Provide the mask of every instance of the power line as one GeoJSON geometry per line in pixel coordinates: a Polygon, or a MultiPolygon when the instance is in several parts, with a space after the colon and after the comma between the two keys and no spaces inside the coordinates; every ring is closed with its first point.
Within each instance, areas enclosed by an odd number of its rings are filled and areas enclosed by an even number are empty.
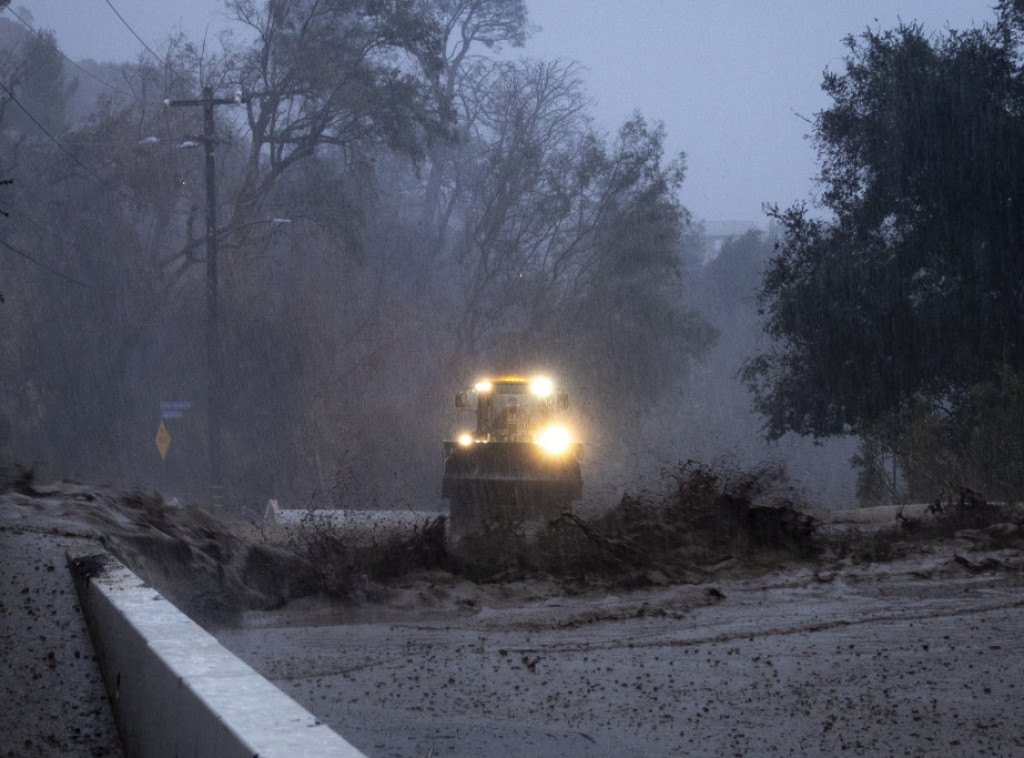
{"type": "Polygon", "coordinates": [[[110,0],[105,0],[106,3],[122,23],[139,42],[148,53],[159,63],[166,66],[170,71],[176,77],[182,82],[186,84],[190,83],[188,78],[175,70],[170,64],[155,53],[143,39],[139,36],[128,22],[117,10],[110,0]]]}
{"type": "MultiPolygon", "coordinates": [[[[44,134],[79,166],[103,184],[132,203],[155,210],[159,210],[145,202],[129,195],[111,184],[79,159],[38,121],[15,96],[9,87],[0,82],[0,87],[25,114],[44,134]]],[[[174,69],[169,62],[164,60],[149,46],[120,13],[110,0],[104,0],[109,8],[149,54],[171,74],[186,85],[191,83],[188,77],[174,69]]],[[[55,49],[61,57],[86,74],[117,93],[130,99],[139,99],[133,95],[115,87],[81,66],[66,56],[59,48],[55,49]]],[[[8,6],[5,8],[28,29],[42,39],[42,33],[33,28],[29,23],[8,6]]],[[[172,194],[165,191],[162,193],[177,198],[172,194]]],[[[166,105],[169,101],[165,99],[161,101],[166,105]]],[[[142,100],[142,102],[158,102],[150,100],[142,100]]],[[[5,9],[0,3],[0,11],[5,9]]],[[[79,143],[83,144],[102,144],[100,143],[79,143]]],[[[180,215],[185,215],[178,211],[173,211],[180,215]]]]}
{"type": "MultiPolygon", "coordinates": [[[[18,99],[7,85],[0,81],[0,87],[42,133],[51,141],[75,163],[100,183],[126,200],[138,206],[159,212],[159,209],[125,192],[105,179],[95,170],[84,163],[65,145],[46,128],[18,99]]],[[[180,215],[179,211],[171,211],[180,215]]]]}
{"type": "MultiPolygon", "coordinates": [[[[92,286],[84,283],[42,262],[37,259],[5,241],[0,240],[0,245],[38,266],[62,278],[87,288],[92,288],[92,286]]],[[[0,185],[8,185],[12,183],[12,179],[0,180],[0,185]]],[[[0,215],[6,217],[10,215],[7,212],[0,209],[0,215]]],[[[3,298],[0,294],[0,302],[3,302],[3,298]]]]}
{"type": "Polygon", "coordinates": [[[105,0],[107,4],[122,23],[129,31],[156,60],[162,63],[164,62],[135,31],[113,5],[110,0],[105,0]]]}
{"type": "Polygon", "coordinates": [[[0,240],[0,245],[40,267],[56,275],[61,278],[89,289],[95,289],[92,285],[87,284],[46,264],[12,245],[6,241],[0,240]]]}
{"type": "Polygon", "coordinates": [[[102,178],[80,160],[37,119],[18,99],[7,85],[0,81],[0,87],[8,96],[35,125],[46,136],[59,148],[78,165],[87,171],[102,182],[102,178]]]}
{"type": "MultiPolygon", "coordinates": [[[[122,97],[155,104],[163,102],[162,98],[158,100],[141,98],[137,95],[112,84],[69,57],[56,45],[55,50],[61,57],[65,61],[81,72],[122,97]]],[[[152,56],[162,65],[166,66],[177,79],[187,84],[189,81],[185,75],[175,70],[165,61],[159,58],[154,51],[144,43],[112,6],[111,8],[152,56]]],[[[35,28],[8,5],[5,9],[0,7],[0,11],[6,10],[31,32],[42,40],[46,39],[43,33],[35,28]]]]}
{"type": "Polygon", "coordinates": [[[2,200],[0,204],[11,210],[11,214],[7,214],[12,222],[27,221],[38,229],[46,233],[66,247],[70,248],[84,255],[88,254],[78,244],[67,239],[30,215],[21,208],[13,204],[6,200],[2,200]]]}
{"type": "MultiPolygon", "coordinates": [[[[130,95],[111,84],[70,58],[61,51],[56,45],[55,49],[62,58],[83,73],[115,92],[126,97],[130,97],[130,95]]],[[[5,9],[30,31],[42,40],[47,41],[43,33],[34,28],[24,19],[8,5],[5,9]]]]}

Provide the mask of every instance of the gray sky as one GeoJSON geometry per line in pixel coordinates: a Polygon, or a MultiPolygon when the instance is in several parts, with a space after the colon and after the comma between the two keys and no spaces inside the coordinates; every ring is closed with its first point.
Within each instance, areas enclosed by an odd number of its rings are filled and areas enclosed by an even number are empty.
{"type": "MultiPolygon", "coordinates": [[[[611,132],[635,110],[666,125],[669,152],[686,151],[690,168],[681,199],[698,218],[763,223],[762,204],[769,201],[784,206],[811,197],[815,164],[813,146],[804,138],[811,128],[805,120],[829,104],[819,88],[825,68],[839,69],[845,51],[841,39],[870,27],[891,28],[901,20],[922,22],[927,31],[971,27],[993,19],[994,0],[778,0],[772,3],[745,0],[528,0],[532,22],[538,26],[525,51],[534,57],[578,60],[585,68],[598,126],[611,132]]],[[[143,48],[105,0],[14,0],[15,9],[28,9],[37,27],[52,29],[65,53],[74,59],[135,60],[143,48]]],[[[221,0],[109,0],[133,30],[155,50],[177,28],[199,41],[207,32],[212,40],[227,23],[221,0]]]]}

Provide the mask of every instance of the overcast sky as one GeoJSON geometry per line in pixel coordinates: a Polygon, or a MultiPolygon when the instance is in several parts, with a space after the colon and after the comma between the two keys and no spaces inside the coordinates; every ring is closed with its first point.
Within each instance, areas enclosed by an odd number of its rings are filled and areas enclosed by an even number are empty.
{"type": "MultiPolygon", "coordinates": [[[[681,198],[696,217],[713,221],[736,220],[763,225],[762,204],[769,202],[784,206],[812,197],[815,164],[807,120],[829,103],[819,90],[825,68],[839,69],[845,50],[842,39],[870,27],[888,29],[903,21],[919,21],[931,32],[974,26],[994,19],[991,0],[729,0],[528,0],[532,23],[538,26],[526,47],[530,56],[576,60],[586,68],[588,85],[599,127],[611,132],[636,110],[666,126],[670,153],[686,152],[690,168],[681,198]]],[[[14,0],[13,7],[23,18],[27,9],[36,27],[52,29],[65,53],[74,59],[134,60],[144,49],[111,8],[111,3],[135,32],[155,50],[176,28],[199,40],[207,32],[212,40],[227,23],[221,0],[109,0],[14,0]]]]}

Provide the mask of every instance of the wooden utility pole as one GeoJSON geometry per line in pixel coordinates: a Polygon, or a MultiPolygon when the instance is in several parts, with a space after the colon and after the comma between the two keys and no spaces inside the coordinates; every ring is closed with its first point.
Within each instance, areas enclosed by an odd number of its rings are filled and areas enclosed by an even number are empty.
{"type": "Polygon", "coordinates": [[[206,264],[207,320],[206,342],[208,375],[208,445],[211,505],[218,511],[224,504],[224,492],[221,449],[221,422],[223,386],[218,296],[218,249],[216,215],[215,136],[214,106],[239,104],[247,100],[240,97],[226,99],[213,97],[212,87],[203,87],[201,100],[171,100],[168,105],[182,107],[203,106],[204,124],[202,139],[205,153],[206,214],[206,264]]]}

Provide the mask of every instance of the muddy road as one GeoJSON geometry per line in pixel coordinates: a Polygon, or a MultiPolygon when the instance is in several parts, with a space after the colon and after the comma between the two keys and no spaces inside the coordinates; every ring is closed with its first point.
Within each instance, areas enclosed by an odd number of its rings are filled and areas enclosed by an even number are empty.
{"type": "MultiPolygon", "coordinates": [[[[789,506],[769,512],[702,479],[653,502],[630,501],[607,518],[585,522],[584,553],[554,562],[573,569],[565,574],[530,569],[475,577],[448,561],[434,520],[392,538],[364,528],[357,539],[340,527],[310,523],[297,531],[217,518],[195,508],[170,508],[156,493],[122,492],[68,483],[23,486],[0,495],[0,530],[11,546],[37,537],[99,541],[259,671],[370,756],[421,756],[790,755],[1024,755],[1024,665],[1019,651],[1024,622],[1024,517],[1020,511],[978,505],[940,515],[903,513],[880,524],[811,522],[789,506]]],[[[39,722],[38,704],[95,696],[84,674],[70,685],[56,656],[50,676],[32,682],[30,698],[16,698],[17,686],[7,687],[8,723],[39,722]]],[[[8,669],[37,666],[38,649],[24,645],[11,650],[8,669]]],[[[21,640],[19,623],[9,612],[20,595],[5,603],[8,640],[21,640]]],[[[55,605],[47,611],[62,628],[74,621],[55,605]]],[[[58,560],[32,567],[56,576],[58,560]]],[[[64,646],[75,661],[79,659],[73,634],[64,646]]]]}
{"type": "Polygon", "coordinates": [[[1024,626],[1024,594],[1017,571],[974,571],[956,560],[954,548],[942,548],[882,566],[845,565],[777,571],[754,578],[725,578],[703,586],[668,587],[628,593],[569,596],[526,583],[500,589],[425,581],[396,592],[373,611],[349,612],[317,602],[297,603],[288,611],[246,614],[241,628],[220,631],[221,641],[370,756],[450,756],[793,755],[1014,755],[1024,751],[1019,715],[1024,711],[1024,662],[1020,655],[1020,634],[1024,626]]]}

